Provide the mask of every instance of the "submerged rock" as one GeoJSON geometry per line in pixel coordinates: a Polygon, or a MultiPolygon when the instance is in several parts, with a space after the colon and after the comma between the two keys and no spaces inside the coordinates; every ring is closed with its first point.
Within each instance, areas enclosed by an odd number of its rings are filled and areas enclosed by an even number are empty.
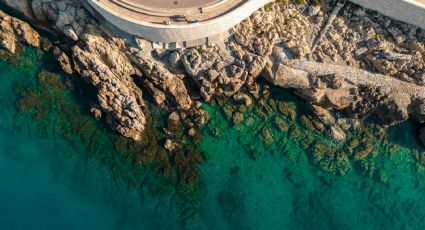
{"type": "Polygon", "coordinates": [[[419,138],[423,145],[425,146],[425,128],[421,128],[420,131],[419,138]]]}
{"type": "Polygon", "coordinates": [[[333,127],[332,125],[329,131],[331,138],[332,138],[339,141],[344,141],[346,139],[346,135],[344,131],[345,130],[343,130],[338,126],[334,125],[333,127]]]}
{"type": "Polygon", "coordinates": [[[413,118],[423,116],[420,108],[414,111],[407,109],[411,107],[419,108],[421,103],[425,100],[425,88],[421,86],[409,83],[383,75],[375,74],[362,70],[341,66],[301,60],[295,60],[282,64],[278,64],[276,72],[269,68],[266,71],[265,78],[271,83],[284,88],[291,88],[295,89],[298,95],[309,102],[315,103],[323,107],[339,109],[344,109],[353,115],[360,111],[357,109],[365,104],[370,107],[371,112],[377,113],[385,124],[392,125],[408,119],[411,114],[413,118]],[[375,101],[368,100],[369,94],[373,94],[377,92],[383,92],[382,99],[375,101]],[[367,105],[374,102],[376,105],[367,105]],[[363,95],[359,92],[363,90],[363,95]]]}
{"type": "MultiPolygon", "coordinates": [[[[320,27],[312,23],[325,15],[328,8],[328,3],[307,7],[307,14],[292,4],[286,5],[283,10],[279,7],[271,7],[266,11],[258,11],[235,28],[235,39],[228,42],[227,46],[235,60],[231,64],[221,54],[218,46],[185,49],[169,52],[157,52],[160,60],[154,60],[148,55],[143,57],[138,48],[133,47],[98,23],[80,1],[55,1],[49,0],[17,1],[1,0],[6,4],[20,11],[31,20],[37,19],[36,23],[52,25],[50,29],[55,30],[77,43],[67,54],[56,49],[57,58],[67,73],[72,73],[75,64],[77,73],[97,88],[104,95],[99,97],[103,112],[111,115],[109,121],[114,129],[119,130],[124,127],[140,132],[146,121],[141,110],[143,103],[141,89],[133,82],[133,78],[140,80],[152,95],[156,103],[168,110],[184,110],[194,123],[203,124],[205,116],[203,112],[194,107],[196,94],[209,101],[216,95],[228,97],[235,95],[234,99],[248,106],[253,103],[245,92],[255,92],[259,85],[254,81],[260,73],[272,84],[281,87],[294,89],[299,96],[308,101],[326,109],[333,108],[346,111],[353,116],[377,113],[386,124],[394,124],[405,120],[409,117],[420,118],[423,114],[417,106],[424,98],[417,85],[424,70],[422,54],[425,49],[423,44],[417,38],[394,26],[388,27],[383,19],[372,25],[366,23],[368,15],[357,10],[346,9],[341,17],[345,20],[335,20],[334,25],[328,32],[330,44],[322,42],[310,58],[324,63],[288,59],[303,56],[310,48],[310,42],[315,36],[314,31],[320,27]],[[351,57],[358,56],[363,61],[387,76],[374,74],[342,66],[326,64],[326,62],[338,62],[338,57],[359,67],[359,61],[351,57]],[[375,91],[366,89],[381,89],[385,91],[384,87],[390,89],[375,101],[370,101],[375,91]],[[175,74],[184,72],[198,85],[193,89],[187,84],[188,80],[175,74]],[[387,29],[395,42],[380,39],[383,26],[387,29]],[[135,110],[118,109],[127,99],[135,110]],[[106,90],[118,90],[108,93],[116,102],[105,102],[106,90]],[[366,47],[366,51],[356,52],[366,47]],[[115,79],[113,83],[105,79],[115,79]],[[285,55],[278,54],[285,50],[285,55]],[[129,118],[136,113],[136,118],[129,118]],[[123,87],[122,93],[117,89],[123,87]],[[359,31],[363,27],[368,29],[359,31]],[[363,43],[363,47],[356,46],[363,43]]],[[[39,42],[27,26],[15,26],[3,17],[6,34],[22,34],[22,39],[31,45],[39,42]]],[[[14,37],[8,36],[3,39],[3,47],[14,52],[14,37]]],[[[297,116],[279,106],[280,111],[292,120],[297,116]]],[[[321,113],[321,117],[328,126],[332,121],[321,113]]],[[[142,44],[144,40],[137,38],[137,43],[142,44]]]]}
{"type": "Polygon", "coordinates": [[[169,139],[167,139],[164,144],[164,148],[171,152],[172,152],[177,149],[178,145],[177,143],[169,139]]]}
{"type": "Polygon", "coordinates": [[[238,124],[239,124],[243,122],[245,118],[243,113],[237,112],[235,112],[232,117],[233,124],[237,125],[238,124]]]}

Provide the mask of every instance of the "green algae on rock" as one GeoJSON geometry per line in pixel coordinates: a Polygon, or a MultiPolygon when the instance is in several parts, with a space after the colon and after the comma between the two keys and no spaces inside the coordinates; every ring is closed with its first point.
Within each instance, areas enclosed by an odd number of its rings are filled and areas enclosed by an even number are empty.
{"type": "MultiPolygon", "coordinates": [[[[279,145],[285,146],[292,142],[305,151],[312,164],[325,171],[332,174],[345,175],[354,167],[364,170],[365,175],[370,174],[370,165],[379,157],[388,157],[379,155],[379,148],[383,148],[387,154],[392,155],[397,153],[397,145],[390,142],[386,136],[387,131],[383,126],[377,125],[371,119],[360,124],[355,120],[336,125],[343,132],[344,138],[337,139],[327,131],[336,123],[328,118],[317,119],[317,114],[312,114],[310,106],[300,103],[294,104],[297,100],[290,92],[271,86],[270,92],[264,93],[258,100],[253,107],[241,109],[232,99],[223,105],[223,111],[229,122],[233,123],[234,128],[241,133],[248,132],[253,132],[262,140],[262,144],[242,136],[240,140],[246,147],[247,153],[254,159],[259,159],[259,156],[268,153],[280,152],[279,145]],[[235,120],[234,114],[241,114],[245,116],[245,120],[235,120]]],[[[209,133],[217,132],[214,122],[206,126],[209,133]]],[[[415,145],[412,150],[416,149],[423,151],[422,147],[415,145]]]]}
{"type": "MultiPolygon", "coordinates": [[[[240,106],[231,101],[226,104],[226,110],[231,116],[227,116],[221,107],[213,104],[203,104],[212,117],[205,130],[196,130],[200,135],[200,151],[205,152],[206,160],[196,150],[197,142],[185,137],[189,130],[181,121],[165,114],[155,106],[150,106],[147,115],[148,119],[162,117],[148,128],[141,141],[136,142],[109,131],[102,122],[95,121],[89,113],[90,95],[79,94],[78,88],[87,86],[71,77],[44,66],[28,72],[36,74],[27,81],[15,83],[18,96],[16,105],[21,117],[31,117],[41,131],[37,133],[48,139],[59,137],[81,151],[79,156],[87,162],[85,167],[94,167],[98,164],[105,165],[117,179],[117,186],[132,187],[137,191],[145,189],[165,201],[167,205],[175,205],[183,210],[177,217],[178,226],[197,226],[201,223],[211,224],[211,219],[219,220],[213,226],[229,225],[236,228],[262,222],[252,214],[252,200],[264,193],[271,197],[281,194],[289,198],[295,196],[292,201],[281,200],[268,207],[278,213],[285,213],[285,208],[275,211],[276,205],[288,204],[293,210],[290,218],[280,217],[281,221],[293,220],[293,225],[303,224],[304,228],[314,225],[343,226],[331,220],[337,215],[327,210],[334,201],[345,196],[343,187],[337,187],[349,180],[358,196],[367,197],[368,191],[375,194],[372,200],[375,215],[381,215],[375,206],[385,214],[391,213],[389,207],[381,200],[394,199],[383,194],[387,187],[400,183],[394,174],[399,172],[396,164],[405,165],[402,160],[406,158],[415,172],[415,182],[420,189],[425,171],[415,157],[420,158],[423,149],[414,143],[404,146],[412,141],[396,141],[397,127],[386,129],[369,121],[357,126],[349,125],[345,128],[346,140],[337,142],[323,130],[321,120],[315,120],[309,107],[302,104],[288,91],[272,87],[269,94],[251,106],[240,106]],[[161,144],[167,139],[173,139],[184,148],[169,152],[161,144]],[[213,180],[227,174],[231,175],[229,180],[223,180],[225,188],[210,188],[218,182],[213,180]],[[233,123],[233,116],[237,112],[243,114],[245,118],[241,123],[233,123]],[[341,193],[341,197],[330,197],[321,188],[341,193]],[[263,182],[265,177],[274,185],[276,194],[269,194],[273,189],[263,182]],[[246,192],[247,188],[254,186],[254,181],[265,187],[246,192]],[[164,127],[173,131],[174,136],[159,131],[164,127]],[[211,213],[222,213],[223,219],[210,217],[211,213]],[[207,171],[216,166],[224,167],[216,171],[207,171]],[[208,202],[212,199],[218,203],[218,208],[208,202]],[[314,191],[312,183],[320,183],[314,191]],[[237,159],[243,153],[247,158],[237,159]],[[223,165],[231,165],[228,171],[223,165]],[[333,174],[346,175],[339,178],[333,174]],[[311,180],[310,174],[316,175],[311,180]],[[177,199],[177,194],[183,198],[177,199]],[[363,187],[356,185],[362,183],[363,187]]],[[[269,201],[256,203],[259,212],[267,213],[265,205],[269,201]]],[[[275,213],[267,225],[279,222],[275,213]]],[[[404,130],[410,130],[407,123],[402,125],[404,130]]],[[[419,209],[418,217],[424,216],[419,209]]]]}
{"type": "Polygon", "coordinates": [[[221,221],[234,228],[243,228],[248,225],[256,229],[275,229],[286,225],[288,229],[326,229],[331,228],[372,229],[381,227],[388,228],[404,226],[410,230],[422,225],[419,216],[425,217],[425,210],[420,207],[425,202],[421,194],[424,190],[422,163],[416,160],[424,150],[414,135],[414,123],[410,122],[387,128],[377,124],[371,119],[363,122],[343,125],[347,137],[343,141],[334,139],[318,128],[320,124],[313,125],[320,120],[313,118],[309,106],[304,106],[288,91],[271,87],[269,99],[260,100],[250,109],[243,110],[244,115],[254,120],[234,124],[231,114],[240,109],[230,104],[220,105],[204,104],[211,115],[211,120],[205,129],[200,148],[209,156],[205,164],[200,165],[206,189],[218,192],[216,196],[204,202],[211,205],[216,198],[221,215],[207,214],[216,222],[206,221],[212,225],[222,227],[221,221]],[[264,109],[281,103],[292,110],[283,114],[278,110],[265,114],[264,109]],[[273,140],[269,142],[262,141],[263,137],[273,136],[273,140]],[[390,211],[395,204],[399,208],[394,213],[390,211]],[[415,209],[414,213],[406,214],[410,208],[415,209]],[[402,199],[409,203],[400,203],[402,199]],[[353,212],[361,214],[353,216],[353,212]]]}
{"type": "Polygon", "coordinates": [[[36,78],[23,82],[17,82],[14,87],[18,95],[16,106],[19,112],[32,118],[39,128],[43,138],[61,138],[67,141],[74,148],[84,152],[91,159],[99,159],[106,165],[118,176],[134,186],[146,186],[151,193],[163,199],[169,200],[178,192],[182,199],[195,200],[200,191],[201,180],[197,165],[204,160],[197,150],[192,139],[183,132],[184,127],[180,126],[175,127],[177,135],[172,138],[182,143],[175,152],[169,152],[161,144],[168,135],[161,132],[164,125],[163,121],[166,114],[154,106],[149,104],[146,115],[153,121],[147,127],[140,141],[134,141],[109,131],[102,122],[94,120],[88,112],[90,105],[90,101],[94,100],[92,95],[90,86],[71,75],[67,75],[57,68],[51,68],[53,72],[41,68],[37,74],[35,67],[41,57],[46,58],[50,53],[44,54],[40,53],[34,56],[38,51],[28,48],[25,56],[18,56],[16,64],[26,70],[28,65],[30,77],[33,73],[36,78]],[[27,65],[26,59],[33,61],[27,65]]]}

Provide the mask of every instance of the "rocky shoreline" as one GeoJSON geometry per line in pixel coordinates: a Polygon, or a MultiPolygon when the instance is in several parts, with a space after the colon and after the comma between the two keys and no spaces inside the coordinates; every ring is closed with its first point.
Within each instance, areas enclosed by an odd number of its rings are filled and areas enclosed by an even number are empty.
{"type": "MultiPolygon", "coordinates": [[[[353,127],[360,121],[371,115],[378,115],[383,125],[393,125],[411,118],[422,126],[425,120],[425,31],[404,23],[394,21],[378,13],[365,10],[353,4],[346,4],[312,53],[312,46],[332,12],[335,2],[330,0],[318,4],[273,3],[258,11],[234,28],[235,34],[226,43],[228,50],[224,51],[216,46],[164,51],[155,49],[151,55],[146,55],[141,47],[136,46],[137,40],[132,41],[114,34],[113,30],[91,15],[83,1],[75,0],[52,1],[46,0],[0,0],[4,4],[19,12],[32,23],[46,28],[59,35],[67,38],[67,44],[52,43],[38,34],[28,23],[0,12],[0,47],[13,54],[19,52],[18,43],[52,50],[66,73],[78,75],[97,90],[97,103],[92,106],[91,110],[97,118],[105,120],[114,131],[134,140],[140,140],[147,124],[151,122],[145,116],[147,95],[159,106],[169,113],[169,124],[183,123],[188,136],[196,138],[196,130],[206,124],[209,116],[201,103],[215,101],[222,105],[231,100],[243,106],[248,107],[267,93],[270,85],[291,89],[309,104],[315,117],[328,126],[334,139],[345,140],[344,128],[338,120],[343,116],[349,120],[348,125],[353,127]],[[234,60],[229,61],[228,51],[234,60]]],[[[171,152],[176,150],[179,144],[169,137],[165,143],[165,148],[171,152]]],[[[170,124],[163,132],[171,136],[176,135],[170,124]]],[[[425,128],[421,128],[419,137],[425,143],[425,128]]],[[[244,122],[237,114],[233,114],[233,122],[244,122]]]]}

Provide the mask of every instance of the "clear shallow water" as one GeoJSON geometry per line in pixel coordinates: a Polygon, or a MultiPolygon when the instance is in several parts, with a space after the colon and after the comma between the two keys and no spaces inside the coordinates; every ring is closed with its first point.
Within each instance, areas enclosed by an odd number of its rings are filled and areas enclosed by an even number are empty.
{"type": "MultiPolygon", "coordinates": [[[[44,127],[30,115],[19,112],[16,108],[20,85],[39,87],[36,75],[43,66],[52,69],[50,62],[41,61],[34,51],[28,51],[18,67],[0,61],[0,112],[2,120],[0,124],[0,180],[2,184],[0,191],[0,229],[172,229],[176,228],[199,229],[423,229],[425,213],[425,170],[412,156],[411,149],[419,149],[416,142],[413,124],[409,123],[394,127],[387,134],[390,143],[401,145],[391,155],[383,142],[374,142],[379,153],[373,160],[376,166],[371,176],[365,175],[355,162],[345,176],[334,175],[321,170],[314,164],[309,151],[302,148],[304,139],[278,131],[272,125],[274,117],[281,116],[276,112],[263,117],[252,117],[252,121],[236,126],[231,125],[218,107],[205,105],[212,118],[205,130],[200,149],[207,157],[206,163],[200,165],[203,183],[200,197],[192,204],[184,204],[175,196],[152,194],[147,184],[156,182],[155,178],[149,181],[151,170],[132,166],[115,151],[104,151],[111,147],[104,130],[99,128],[91,144],[80,141],[77,132],[65,139],[59,130],[64,129],[62,116],[49,110],[44,127]],[[265,144],[258,132],[263,125],[271,130],[274,140],[265,144]],[[87,152],[88,145],[106,146],[97,152],[87,152]],[[255,149],[259,154],[255,161],[249,148],[255,149]]],[[[322,139],[295,122],[290,127],[300,129],[303,135],[310,135],[315,139],[322,139]]],[[[72,105],[83,104],[76,98],[65,92],[64,98],[72,105]]],[[[81,112],[89,124],[97,124],[82,106],[81,112]]],[[[289,103],[297,103],[289,97],[289,103]]],[[[167,188],[172,191],[174,185],[167,188]]]]}
{"type": "MultiPolygon", "coordinates": [[[[204,202],[206,207],[222,210],[222,213],[209,212],[212,226],[221,222],[220,229],[374,229],[423,229],[424,225],[423,220],[425,216],[425,193],[423,167],[416,164],[409,149],[401,147],[394,156],[377,159],[382,165],[379,170],[388,177],[388,181],[381,181],[361,175],[354,168],[345,176],[336,176],[319,170],[313,166],[308,158],[308,153],[294,143],[299,142],[289,137],[283,143],[272,146],[265,146],[252,127],[242,127],[237,131],[228,124],[223,116],[217,112],[214,121],[222,125],[219,132],[221,138],[205,137],[201,147],[212,154],[210,161],[202,167],[205,179],[207,198],[204,202]],[[239,203],[230,217],[217,223],[217,219],[223,218],[223,210],[227,204],[217,205],[215,194],[230,193],[239,203]],[[265,148],[263,157],[255,161],[250,158],[245,149],[246,145],[254,143],[259,148],[265,148]]],[[[389,132],[396,132],[397,138],[402,142],[415,145],[412,135],[413,129],[409,123],[395,128],[389,132]]],[[[379,154],[386,155],[384,151],[379,154]]]]}
{"type": "MultiPolygon", "coordinates": [[[[59,181],[62,173],[57,171],[64,162],[56,162],[56,156],[72,151],[63,140],[38,138],[30,133],[38,131],[30,118],[24,119],[18,118],[15,103],[17,96],[14,90],[15,83],[20,81],[33,82],[34,78],[31,71],[25,72],[3,62],[0,62],[0,112],[2,119],[0,126],[0,178],[2,182],[0,193],[0,225],[2,229],[84,229],[98,227],[105,229],[114,229],[114,224],[118,221],[116,211],[107,208],[102,204],[79,195],[59,181]],[[24,127],[30,129],[27,133],[16,127],[24,127]]],[[[69,181],[73,178],[65,178],[69,181]]]]}

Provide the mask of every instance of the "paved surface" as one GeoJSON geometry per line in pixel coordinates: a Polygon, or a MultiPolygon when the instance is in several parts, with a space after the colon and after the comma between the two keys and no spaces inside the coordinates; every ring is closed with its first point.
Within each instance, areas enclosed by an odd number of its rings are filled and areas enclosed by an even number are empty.
{"type": "Polygon", "coordinates": [[[425,100],[425,87],[399,80],[399,79],[380,74],[376,74],[363,70],[347,66],[342,66],[324,63],[320,63],[316,62],[303,60],[299,59],[288,61],[287,65],[291,68],[308,72],[308,73],[318,75],[324,75],[335,74],[344,78],[349,82],[359,86],[364,85],[369,86],[388,87],[394,92],[404,93],[410,95],[412,99],[418,99],[425,100]]]}
{"type": "Polygon", "coordinates": [[[161,8],[168,8],[166,9],[173,8],[186,8],[199,7],[212,3],[216,2],[218,0],[128,0],[129,2],[133,2],[137,4],[142,4],[150,7],[161,8]]]}
{"type": "Polygon", "coordinates": [[[248,0],[97,0],[98,4],[105,8],[118,14],[134,20],[158,24],[174,25],[185,24],[189,24],[197,22],[207,21],[216,18],[233,10],[243,3],[248,2],[248,0]]]}
{"type": "Polygon", "coordinates": [[[222,39],[221,35],[228,37],[228,31],[237,24],[248,17],[257,10],[273,0],[174,0],[87,0],[89,4],[105,18],[109,22],[127,33],[141,37],[152,42],[157,42],[166,47],[188,47],[206,44],[210,44],[222,39]],[[176,7],[172,7],[175,3],[176,1],[180,8],[176,7]]]}
{"type": "Polygon", "coordinates": [[[381,13],[390,17],[396,20],[402,21],[410,24],[415,25],[425,30],[425,0],[349,0],[366,8],[367,8],[381,12],[381,13]]]}
{"type": "MultiPolygon", "coordinates": [[[[214,40],[217,35],[224,33],[262,7],[273,0],[88,0],[89,3],[108,21],[127,33],[141,37],[153,42],[158,42],[166,44],[170,44],[170,47],[188,47],[208,43],[214,40]]],[[[425,29],[425,0],[349,0],[364,7],[379,11],[384,14],[394,19],[409,23],[425,29]]]]}

